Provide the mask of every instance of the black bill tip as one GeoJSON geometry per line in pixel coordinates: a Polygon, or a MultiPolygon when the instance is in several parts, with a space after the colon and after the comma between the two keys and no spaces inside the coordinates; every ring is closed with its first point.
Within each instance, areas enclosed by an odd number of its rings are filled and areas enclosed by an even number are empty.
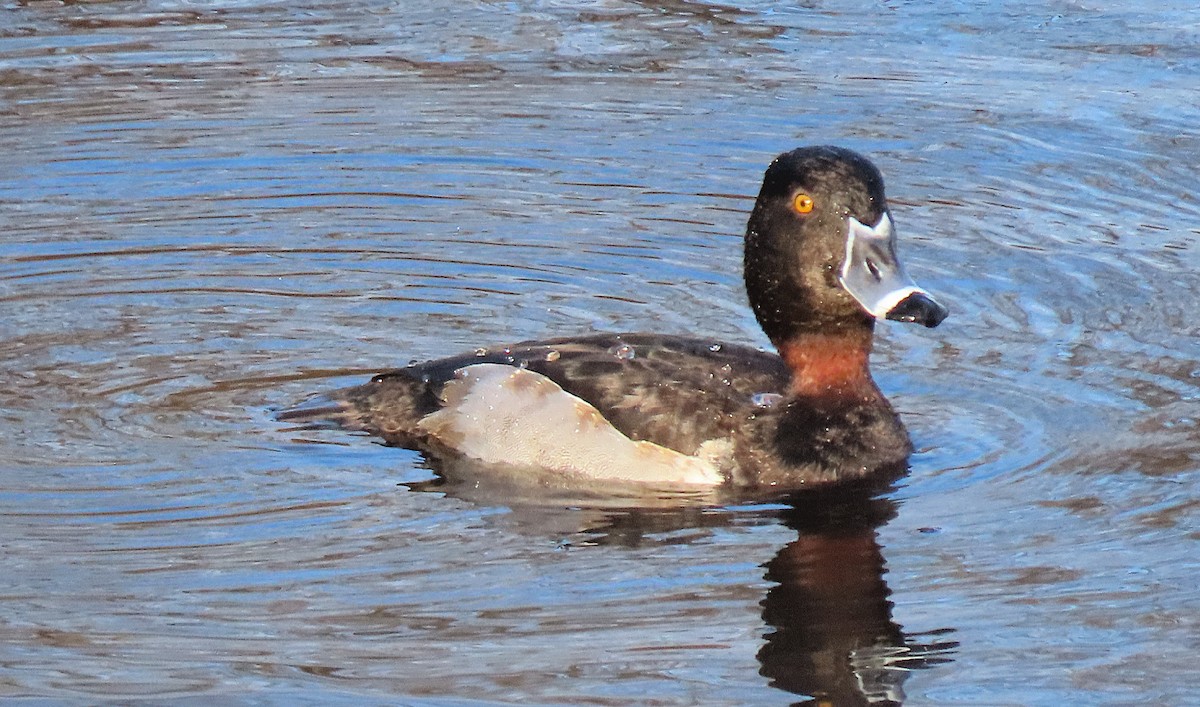
{"type": "Polygon", "coordinates": [[[918,291],[911,294],[887,312],[886,319],[895,321],[915,323],[921,324],[929,328],[937,327],[950,313],[947,308],[925,293],[918,291]]]}

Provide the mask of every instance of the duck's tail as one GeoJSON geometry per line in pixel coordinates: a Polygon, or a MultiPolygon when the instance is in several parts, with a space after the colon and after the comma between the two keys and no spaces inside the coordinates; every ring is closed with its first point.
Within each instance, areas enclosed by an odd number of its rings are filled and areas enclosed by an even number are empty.
{"type": "Polygon", "coordinates": [[[335,391],[330,393],[313,396],[292,407],[280,411],[276,416],[277,421],[294,424],[303,429],[326,429],[337,428],[358,431],[367,429],[362,416],[343,391],[335,391]]]}
{"type": "Polygon", "coordinates": [[[378,375],[367,384],[340,389],[312,397],[277,414],[275,418],[281,422],[296,424],[300,429],[327,429],[334,428],[364,432],[382,437],[389,444],[407,446],[419,432],[417,425],[419,419],[436,407],[425,382],[404,372],[378,375]]]}

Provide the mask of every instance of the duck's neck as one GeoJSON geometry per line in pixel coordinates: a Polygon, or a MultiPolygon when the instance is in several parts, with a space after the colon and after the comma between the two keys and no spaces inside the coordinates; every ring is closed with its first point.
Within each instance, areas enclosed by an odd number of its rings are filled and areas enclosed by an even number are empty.
{"type": "Polygon", "coordinates": [[[798,333],[777,344],[778,351],[792,373],[791,391],[794,396],[825,402],[866,402],[882,396],[870,375],[869,360],[872,343],[872,332],[869,327],[831,332],[810,332],[798,333]]]}

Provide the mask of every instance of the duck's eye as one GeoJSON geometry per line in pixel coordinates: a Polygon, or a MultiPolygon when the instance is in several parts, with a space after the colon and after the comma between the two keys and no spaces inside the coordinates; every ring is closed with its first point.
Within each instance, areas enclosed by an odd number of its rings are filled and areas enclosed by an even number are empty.
{"type": "Polygon", "coordinates": [[[810,213],[814,209],[815,203],[811,196],[804,193],[800,193],[795,196],[792,203],[792,207],[797,213],[804,214],[810,213]]]}

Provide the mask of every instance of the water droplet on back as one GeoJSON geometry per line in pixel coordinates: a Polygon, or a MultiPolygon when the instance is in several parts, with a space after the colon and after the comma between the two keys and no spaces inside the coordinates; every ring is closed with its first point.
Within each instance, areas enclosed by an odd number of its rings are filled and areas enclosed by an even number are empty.
{"type": "Polygon", "coordinates": [[[751,397],[751,402],[756,406],[762,408],[769,408],[773,406],[783,399],[782,394],[767,392],[754,393],[751,397]]]}
{"type": "Polygon", "coordinates": [[[722,344],[718,343],[713,343],[708,347],[711,352],[718,352],[722,350],[722,344]]]}
{"type": "Polygon", "coordinates": [[[636,354],[634,347],[624,343],[610,347],[606,352],[622,360],[631,360],[635,358],[636,354]]]}
{"type": "Polygon", "coordinates": [[[561,354],[556,350],[549,350],[545,355],[545,361],[550,362],[556,361],[560,358],[561,354]]]}
{"type": "Polygon", "coordinates": [[[475,350],[475,356],[480,357],[486,356],[488,353],[488,349],[480,347],[475,350]]]}

